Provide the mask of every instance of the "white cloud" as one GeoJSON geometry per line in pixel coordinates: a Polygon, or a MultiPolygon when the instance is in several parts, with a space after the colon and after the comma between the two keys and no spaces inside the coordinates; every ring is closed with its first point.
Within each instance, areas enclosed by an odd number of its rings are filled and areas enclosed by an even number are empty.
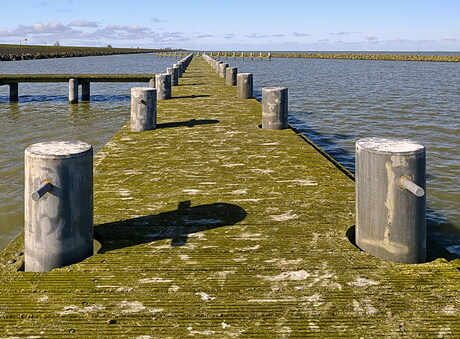
{"type": "Polygon", "coordinates": [[[294,31],[293,34],[294,36],[299,37],[305,37],[310,35],[306,33],[301,33],[294,31]]]}
{"type": "Polygon", "coordinates": [[[374,41],[374,42],[378,40],[379,38],[375,36],[371,35],[366,35],[364,38],[369,41],[374,41]]]}
{"type": "Polygon", "coordinates": [[[444,41],[450,41],[454,42],[458,41],[458,39],[450,36],[448,36],[441,39],[444,41]]]}
{"type": "Polygon", "coordinates": [[[351,32],[343,31],[344,30],[337,32],[331,32],[330,35],[341,36],[351,34],[351,32]]]}
{"type": "Polygon", "coordinates": [[[75,20],[68,24],[68,26],[75,27],[99,27],[99,26],[96,22],[92,21],[79,20],[75,20]]]}

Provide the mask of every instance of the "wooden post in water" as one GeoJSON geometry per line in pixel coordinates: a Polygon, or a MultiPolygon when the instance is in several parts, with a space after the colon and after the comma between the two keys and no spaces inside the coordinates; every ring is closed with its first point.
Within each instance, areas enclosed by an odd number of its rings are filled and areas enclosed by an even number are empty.
{"type": "Polygon", "coordinates": [[[237,76],[237,98],[242,99],[249,99],[253,97],[253,74],[251,73],[239,73],[237,76]]]}
{"type": "Polygon", "coordinates": [[[18,83],[10,83],[9,86],[10,93],[9,94],[9,98],[10,102],[18,102],[19,100],[19,88],[18,83]]]}
{"type": "Polygon", "coordinates": [[[426,233],[425,208],[426,202],[425,189],[426,185],[425,172],[425,147],[417,142],[405,139],[388,138],[365,138],[357,141],[356,146],[356,243],[363,250],[382,259],[402,263],[421,263],[426,261],[426,233]]]}
{"type": "Polygon", "coordinates": [[[157,100],[163,100],[170,99],[171,97],[171,75],[169,74],[156,74],[155,79],[155,86],[157,90],[157,100]]]}
{"type": "Polygon", "coordinates": [[[78,103],[78,79],[77,79],[71,78],[73,79],[69,79],[69,102],[70,104],[74,104],[78,103]]]}
{"type": "Polygon", "coordinates": [[[80,85],[82,85],[82,101],[90,101],[90,82],[84,82],[80,85]]]}
{"type": "Polygon", "coordinates": [[[226,77],[225,75],[226,81],[226,85],[229,86],[236,86],[237,82],[237,68],[233,67],[227,67],[226,70],[226,77]]]}
{"type": "Polygon", "coordinates": [[[152,130],[156,128],[156,113],[157,93],[157,89],[148,87],[147,88],[141,87],[131,88],[131,132],[137,132],[149,130],[152,130]]]}
{"type": "Polygon", "coordinates": [[[262,128],[269,130],[280,130],[288,128],[288,89],[285,87],[269,87],[265,88],[262,88],[262,128]]]}
{"type": "Polygon", "coordinates": [[[25,149],[25,271],[42,272],[80,262],[93,254],[93,150],[92,146],[81,141],[51,141],[34,144],[25,149]]]}

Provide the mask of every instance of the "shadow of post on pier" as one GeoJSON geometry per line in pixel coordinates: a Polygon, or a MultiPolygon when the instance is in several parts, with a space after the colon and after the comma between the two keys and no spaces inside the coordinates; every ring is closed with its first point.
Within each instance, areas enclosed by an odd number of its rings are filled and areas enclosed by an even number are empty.
{"type": "Polygon", "coordinates": [[[105,253],[113,250],[166,239],[171,239],[171,247],[181,246],[186,245],[190,234],[201,232],[221,227],[230,226],[244,220],[247,214],[243,208],[237,205],[226,203],[217,203],[191,206],[191,201],[184,201],[179,203],[178,209],[153,215],[145,216],[97,225],[94,228],[94,238],[101,244],[101,248],[97,253],[105,253]]]}

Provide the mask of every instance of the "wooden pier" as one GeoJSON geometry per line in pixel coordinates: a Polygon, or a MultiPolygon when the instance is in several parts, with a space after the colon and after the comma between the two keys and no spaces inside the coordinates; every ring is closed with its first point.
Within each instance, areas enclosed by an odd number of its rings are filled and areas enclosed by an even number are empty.
{"type": "Polygon", "coordinates": [[[363,337],[460,337],[460,264],[430,240],[427,263],[414,265],[399,264],[383,261],[361,251],[353,245],[354,206],[354,183],[351,177],[294,130],[269,131],[261,129],[261,105],[256,99],[236,99],[236,87],[225,86],[225,79],[219,78],[202,58],[196,57],[173,90],[171,99],[158,102],[158,126],[156,130],[133,133],[126,124],[98,153],[95,160],[95,235],[101,246],[97,254],[80,263],[45,273],[21,272],[23,245],[21,235],[0,254],[0,337],[25,337],[42,338],[83,337],[106,338],[123,335],[130,338],[159,338],[210,337],[214,338],[363,337]]]}

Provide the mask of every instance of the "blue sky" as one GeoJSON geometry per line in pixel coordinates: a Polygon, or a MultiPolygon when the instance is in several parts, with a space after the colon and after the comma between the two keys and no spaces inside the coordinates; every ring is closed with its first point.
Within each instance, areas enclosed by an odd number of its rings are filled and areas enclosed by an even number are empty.
{"type": "Polygon", "coordinates": [[[0,0],[0,43],[52,44],[57,41],[62,45],[94,46],[135,47],[180,47],[189,49],[212,50],[306,50],[361,51],[367,50],[382,51],[460,51],[460,0],[243,0],[221,1],[190,0],[79,0],[0,0]]]}

